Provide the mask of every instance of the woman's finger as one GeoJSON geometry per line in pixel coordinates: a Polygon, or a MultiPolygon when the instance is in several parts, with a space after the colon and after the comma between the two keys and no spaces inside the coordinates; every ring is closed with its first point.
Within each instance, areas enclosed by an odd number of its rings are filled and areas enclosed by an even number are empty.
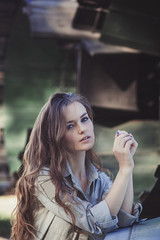
{"type": "Polygon", "coordinates": [[[131,149],[131,145],[132,147],[134,143],[133,139],[128,139],[128,142],[127,140],[125,146],[126,150],[130,150],[131,149]]]}
{"type": "Polygon", "coordinates": [[[119,145],[123,148],[125,148],[126,144],[128,141],[132,143],[133,145],[133,139],[129,136],[127,136],[125,137],[121,139],[120,138],[119,145]]]}
{"type": "Polygon", "coordinates": [[[131,135],[131,136],[133,135],[129,132],[118,130],[117,131],[115,135],[115,137],[123,136],[124,134],[131,135]]]}

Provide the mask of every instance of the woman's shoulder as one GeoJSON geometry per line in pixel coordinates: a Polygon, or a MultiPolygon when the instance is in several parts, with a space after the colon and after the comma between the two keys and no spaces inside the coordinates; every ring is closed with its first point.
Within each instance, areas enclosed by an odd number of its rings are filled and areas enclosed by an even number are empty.
{"type": "Polygon", "coordinates": [[[41,176],[49,176],[50,170],[49,168],[44,166],[44,167],[41,168],[38,175],[41,176]]]}
{"type": "Polygon", "coordinates": [[[38,176],[35,182],[35,187],[37,196],[39,199],[39,200],[43,202],[44,200],[46,203],[46,198],[47,196],[47,200],[52,200],[55,195],[55,185],[54,185],[50,175],[50,169],[46,167],[43,167],[40,171],[38,176]]]}
{"type": "Polygon", "coordinates": [[[50,180],[51,179],[50,174],[50,169],[48,167],[45,167],[41,168],[38,174],[36,182],[39,183],[50,180]]]}

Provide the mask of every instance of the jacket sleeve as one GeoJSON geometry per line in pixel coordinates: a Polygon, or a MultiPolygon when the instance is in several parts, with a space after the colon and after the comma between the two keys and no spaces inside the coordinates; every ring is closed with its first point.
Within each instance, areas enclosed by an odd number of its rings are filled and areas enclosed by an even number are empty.
{"type": "MultiPolygon", "coordinates": [[[[114,217],[111,216],[110,211],[107,204],[105,200],[103,200],[97,204],[93,206],[90,202],[84,201],[80,199],[78,204],[73,203],[71,199],[65,202],[65,204],[69,206],[73,213],[75,217],[76,221],[76,226],[85,231],[87,231],[91,233],[100,234],[112,231],[113,230],[117,228],[118,228],[117,222],[118,224],[118,219],[116,216],[114,217]]],[[[55,187],[51,180],[49,176],[40,175],[36,183],[36,195],[39,200],[45,208],[46,208],[57,216],[70,223],[72,223],[71,217],[67,214],[66,213],[63,208],[56,203],[55,198],[55,187]]]]}

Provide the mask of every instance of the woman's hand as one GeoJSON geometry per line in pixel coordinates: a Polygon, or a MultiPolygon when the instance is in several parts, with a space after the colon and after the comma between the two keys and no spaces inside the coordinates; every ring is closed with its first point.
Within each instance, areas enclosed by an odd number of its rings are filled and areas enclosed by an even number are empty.
{"type": "Polygon", "coordinates": [[[119,164],[119,166],[121,169],[124,168],[133,168],[134,166],[133,156],[137,148],[138,144],[134,139],[132,135],[131,134],[124,131],[117,131],[117,134],[116,132],[113,148],[113,152],[119,164]]]}

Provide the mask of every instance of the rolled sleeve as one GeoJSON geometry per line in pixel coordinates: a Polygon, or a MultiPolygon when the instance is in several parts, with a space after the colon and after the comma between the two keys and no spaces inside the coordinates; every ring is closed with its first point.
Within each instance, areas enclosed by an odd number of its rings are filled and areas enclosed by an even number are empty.
{"type": "Polygon", "coordinates": [[[131,226],[134,222],[138,222],[139,221],[139,217],[142,210],[142,205],[139,203],[133,205],[132,215],[130,214],[129,214],[121,209],[120,210],[118,214],[118,226],[120,227],[124,227],[131,226]]]}

